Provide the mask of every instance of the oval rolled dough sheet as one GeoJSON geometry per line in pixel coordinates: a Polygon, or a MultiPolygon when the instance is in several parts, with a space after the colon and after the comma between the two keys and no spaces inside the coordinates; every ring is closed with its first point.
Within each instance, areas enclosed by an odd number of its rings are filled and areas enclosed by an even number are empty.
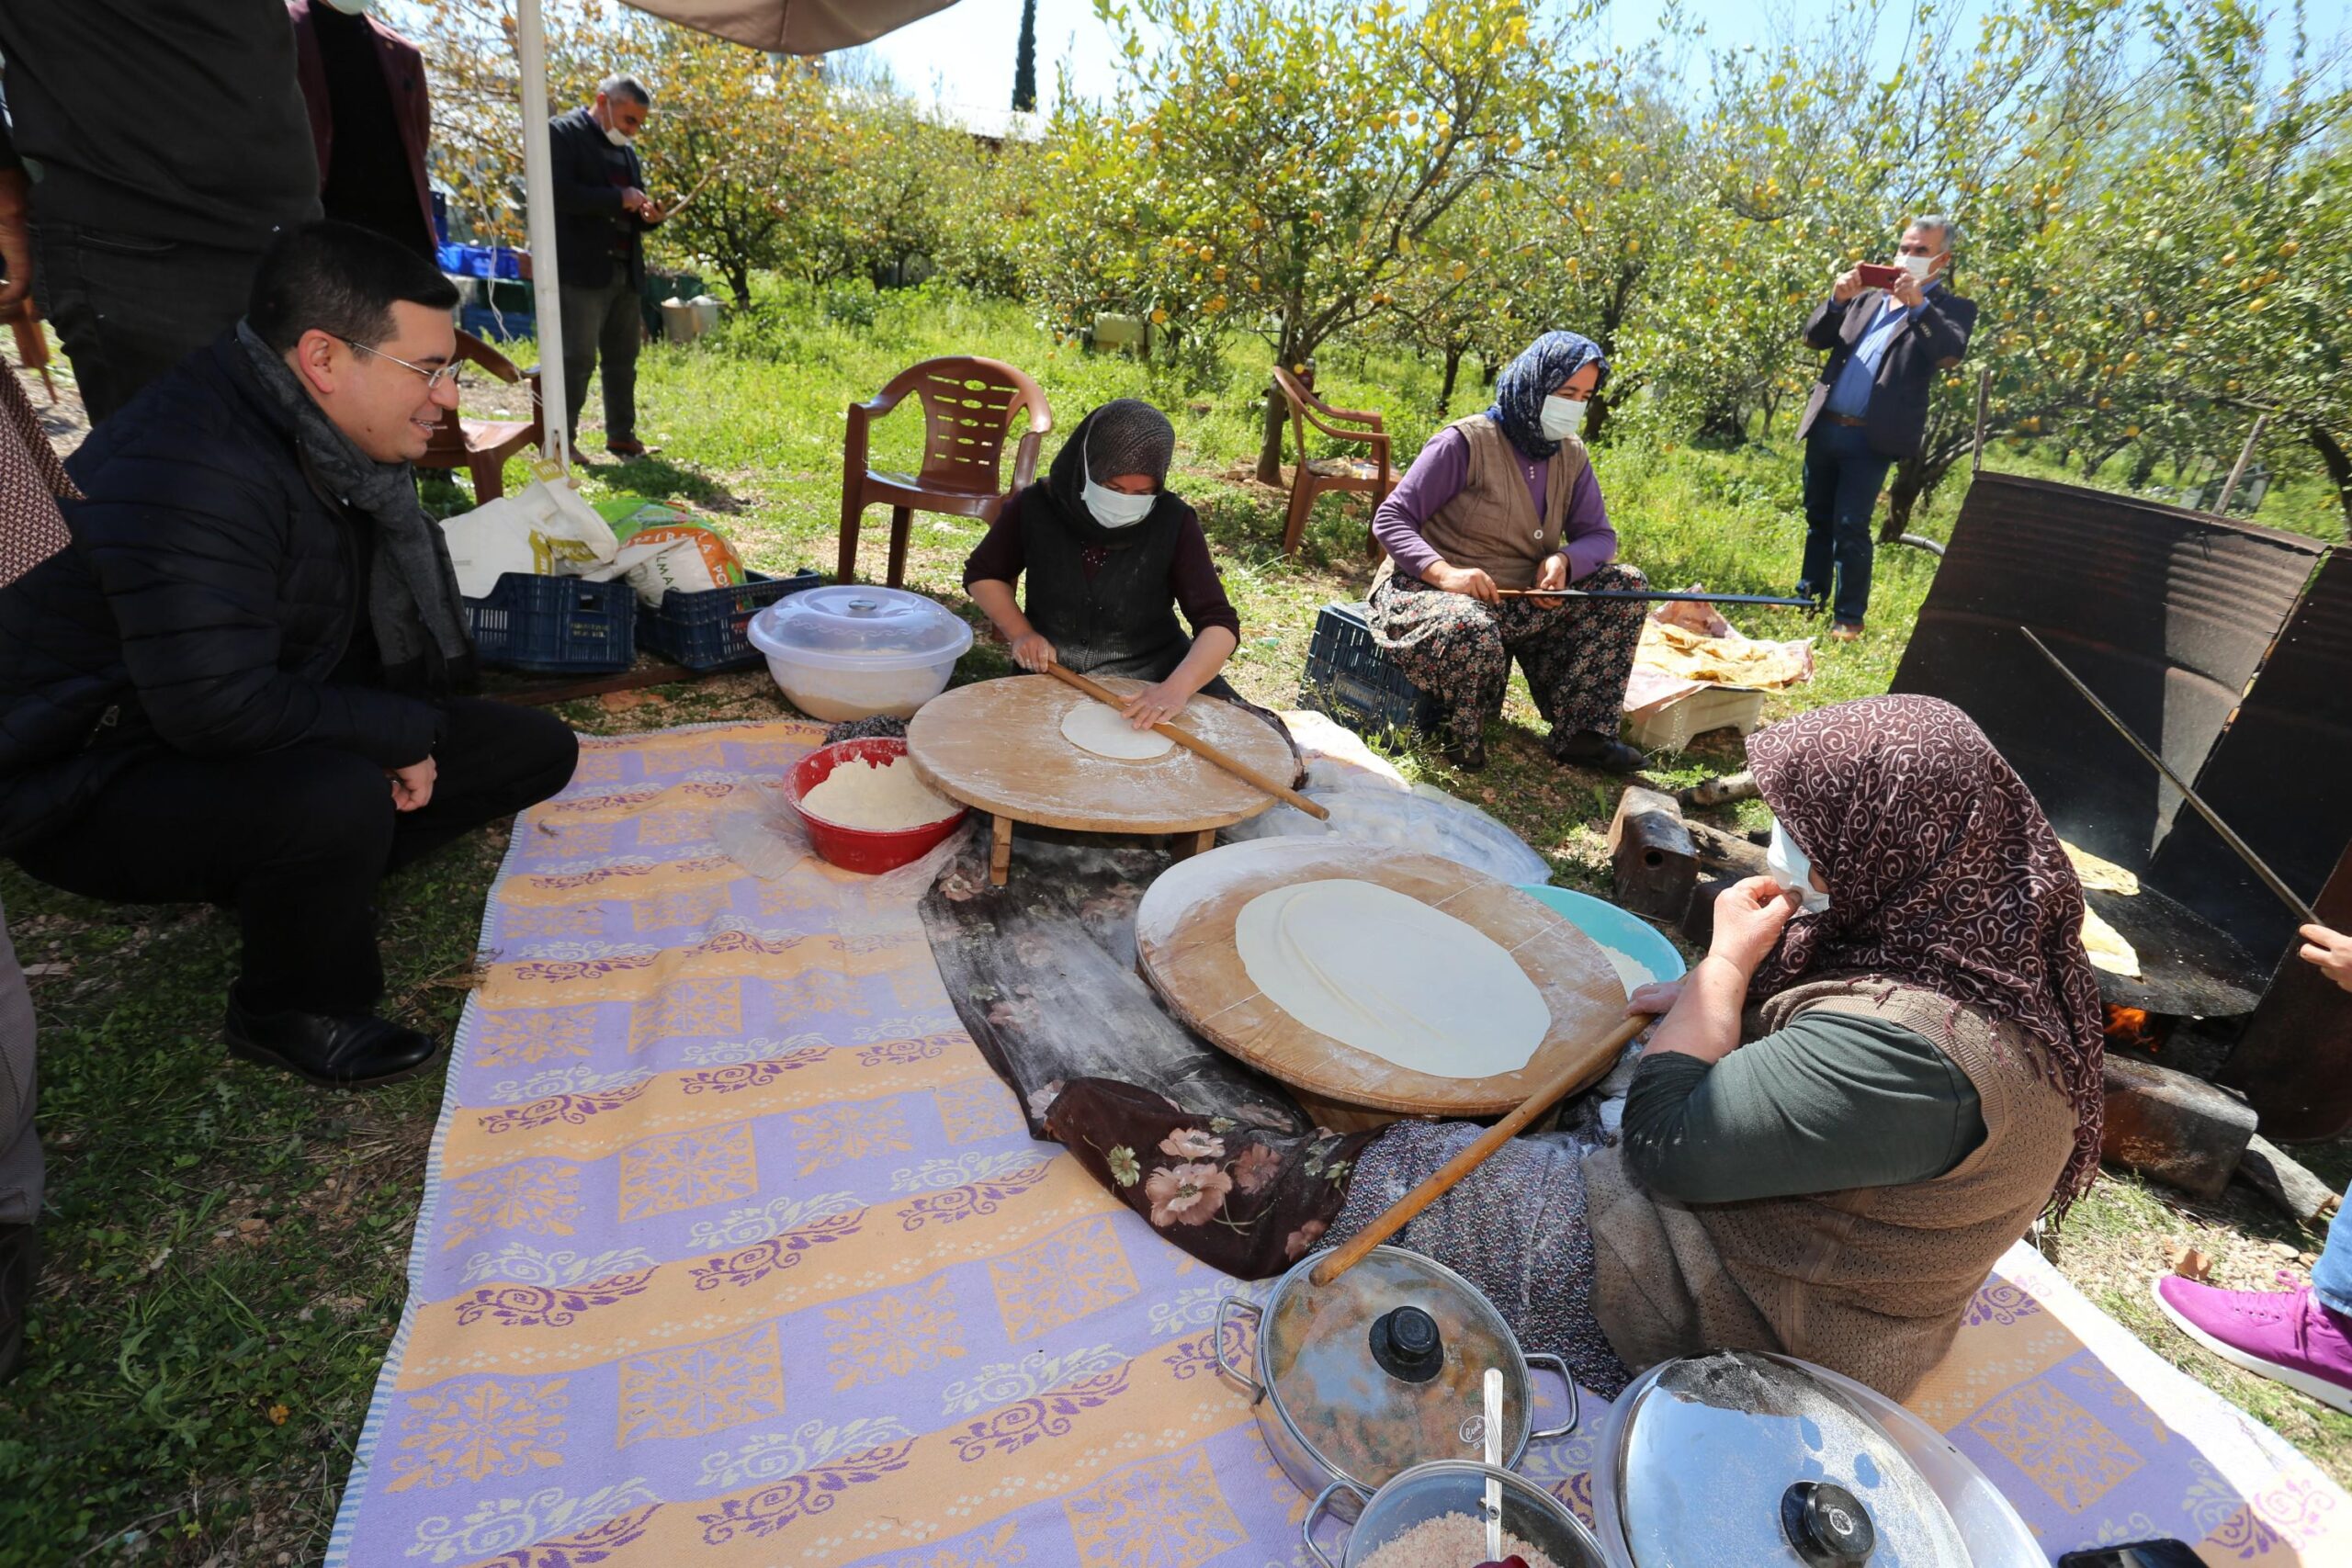
{"type": "Polygon", "coordinates": [[[1065,712],[1060,726],[1062,736],[1079,748],[1097,755],[1121,760],[1142,761],[1162,756],[1175,747],[1171,739],[1152,730],[1136,730],[1119,711],[1091,698],[1080,701],[1065,712]]]}
{"type": "Polygon", "coordinates": [[[1525,1067],[1550,1031],[1551,1013],[1534,985],[1504,948],[1469,924],[1390,888],[1356,879],[1325,879],[1274,889],[1251,899],[1238,915],[1234,942],[1250,981],[1271,1000],[1308,1028],[1409,1070],[1447,1077],[1480,1078],[1525,1067]]]}

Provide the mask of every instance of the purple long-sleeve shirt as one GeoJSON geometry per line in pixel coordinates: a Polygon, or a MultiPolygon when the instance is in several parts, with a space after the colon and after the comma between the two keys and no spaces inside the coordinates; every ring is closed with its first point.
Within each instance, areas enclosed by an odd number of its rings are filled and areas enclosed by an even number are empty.
{"type": "MultiPolygon", "coordinates": [[[[1420,532],[1429,520],[1462,490],[1469,470],[1468,437],[1458,428],[1448,426],[1435,433],[1375,513],[1371,528],[1377,541],[1392,558],[1398,572],[1418,577],[1441,558],[1420,532]]],[[[1572,487],[1563,525],[1561,548],[1567,558],[1569,581],[1579,581],[1615,558],[1617,543],[1594,472],[1589,465],[1572,487]]],[[[1529,466],[1521,459],[1532,500],[1540,517],[1545,502],[1547,463],[1529,466]]]]}

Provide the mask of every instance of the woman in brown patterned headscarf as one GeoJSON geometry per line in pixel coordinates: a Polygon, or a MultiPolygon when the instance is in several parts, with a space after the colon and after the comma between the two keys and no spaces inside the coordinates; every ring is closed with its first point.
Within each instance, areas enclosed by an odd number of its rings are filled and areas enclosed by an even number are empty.
{"type": "Polygon", "coordinates": [[[1823,708],[1760,732],[1748,740],[1747,756],[1765,802],[1828,883],[1828,910],[1795,919],[1753,981],[1751,995],[1772,995],[1813,976],[1863,975],[1928,989],[2019,1029],[2028,1039],[2038,1076],[2065,1095],[2077,1116],[2074,1152],[2052,1196],[2060,1211],[2087,1189],[2098,1169],[2102,1112],[2103,1008],[2081,938],[2085,905],[2078,877],[2030,790],[1964,712],[1932,697],[1894,694],[1823,708]]]}

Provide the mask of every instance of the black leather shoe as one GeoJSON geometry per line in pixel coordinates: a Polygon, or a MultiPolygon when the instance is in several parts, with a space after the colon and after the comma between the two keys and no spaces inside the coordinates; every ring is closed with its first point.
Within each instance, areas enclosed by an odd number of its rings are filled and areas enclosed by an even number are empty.
{"type": "Polygon", "coordinates": [[[26,1320],[40,1271],[40,1251],[36,1229],[31,1224],[0,1224],[0,1384],[14,1377],[20,1362],[26,1320]]]}
{"type": "Polygon", "coordinates": [[[1579,730],[1561,739],[1555,739],[1549,750],[1555,760],[1621,774],[1634,773],[1645,765],[1647,756],[1637,748],[1593,730],[1579,730]]]}
{"type": "Polygon", "coordinates": [[[228,1005],[223,1034],[232,1055],[288,1070],[315,1084],[334,1088],[373,1087],[408,1078],[428,1066],[442,1048],[434,1037],[368,1016],[334,1016],[290,1010],[256,1014],[243,1007],[232,990],[228,1005]]]}

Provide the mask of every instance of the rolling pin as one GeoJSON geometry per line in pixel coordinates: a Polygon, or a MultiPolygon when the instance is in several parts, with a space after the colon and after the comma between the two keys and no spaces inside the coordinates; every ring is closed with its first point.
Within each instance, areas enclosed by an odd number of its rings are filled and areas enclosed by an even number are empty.
{"type": "MultiPolygon", "coordinates": [[[[1283,783],[1277,782],[1186,731],[1168,723],[1153,724],[1153,730],[1250,784],[1319,820],[1329,820],[1328,809],[1283,783]]],[[[1125,701],[1103,686],[1057,663],[1049,664],[1045,671],[1094,699],[1116,709],[1124,709],[1125,701]]]]}
{"type": "MultiPolygon", "coordinates": [[[[1326,1287],[1410,1222],[1592,1072],[1589,1061],[1562,1071],[1377,1218],[1361,1233],[1326,1257],[1308,1275],[1312,1285],[1326,1287]]],[[[1627,1018],[1608,1036],[1603,1047],[1611,1058],[1654,1021],[1654,1015],[1641,1014],[1627,1018]]]]}

